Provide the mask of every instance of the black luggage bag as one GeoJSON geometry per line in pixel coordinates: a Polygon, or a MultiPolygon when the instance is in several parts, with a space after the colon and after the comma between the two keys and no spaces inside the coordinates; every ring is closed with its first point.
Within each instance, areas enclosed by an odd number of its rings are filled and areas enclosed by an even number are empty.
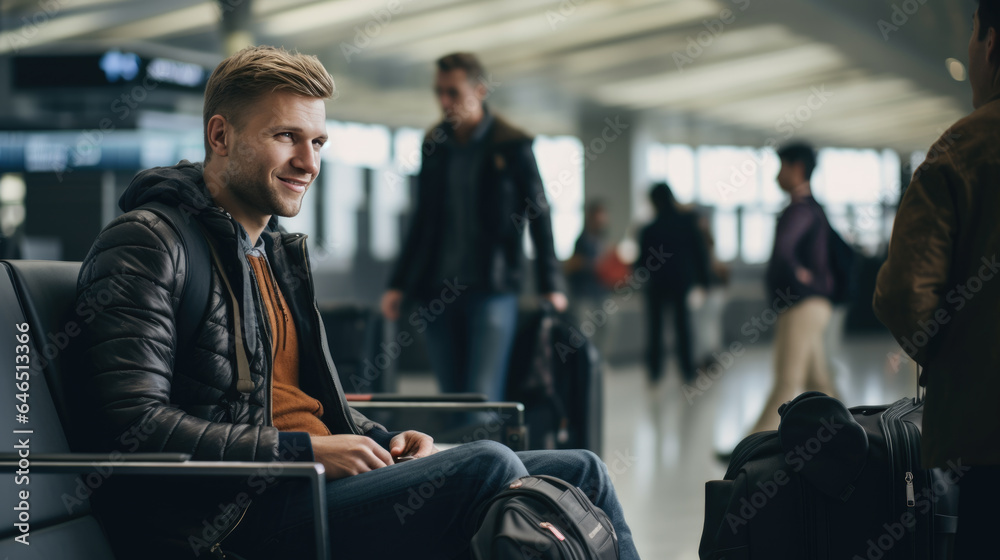
{"type": "Polygon", "coordinates": [[[923,404],[920,400],[904,398],[890,405],[847,408],[839,401],[818,392],[808,392],[782,406],[780,430],[751,434],[736,447],[724,480],[706,482],[706,512],[699,552],[701,560],[802,560],[806,559],[855,560],[944,560],[949,557],[957,526],[957,482],[966,468],[954,463],[947,469],[922,469],[920,461],[920,430],[923,404]]]}
{"type": "Polygon", "coordinates": [[[603,403],[602,370],[600,357],[593,343],[547,305],[543,305],[540,309],[521,312],[508,370],[506,400],[524,402],[529,449],[587,449],[599,454],[601,449],[603,403]]]}

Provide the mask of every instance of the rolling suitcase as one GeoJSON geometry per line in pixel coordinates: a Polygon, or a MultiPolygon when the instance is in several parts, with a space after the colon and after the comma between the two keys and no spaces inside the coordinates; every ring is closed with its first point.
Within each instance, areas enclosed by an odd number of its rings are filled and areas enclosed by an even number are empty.
{"type": "Polygon", "coordinates": [[[506,400],[524,402],[529,449],[587,449],[597,453],[601,453],[601,434],[603,406],[602,371],[600,356],[591,341],[546,305],[539,310],[521,311],[508,371],[506,400]]]}
{"type": "Polygon", "coordinates": [[[699,552],[701,560],[789,559],[942,560],[948,559],[957,527],[957,482],[966,468],[956,463],[945,469],[920,468],[920,429],[923,403],[918,399],[902,399],[890,405],[847,408],[839,401],[818,392],[807,392],[782,406],[779,430],[751,434],[736,447],[724,480],[706,482],[705,521],[699,552]]]}

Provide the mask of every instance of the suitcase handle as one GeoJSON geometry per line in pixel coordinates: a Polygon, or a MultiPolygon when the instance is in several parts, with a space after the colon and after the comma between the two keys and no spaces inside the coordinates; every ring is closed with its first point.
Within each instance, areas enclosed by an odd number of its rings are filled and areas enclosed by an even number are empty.
{"type": "Polygon", "coordinates": [[[915,404],[921,404],[924,402],[926,395],[926,387],[923,387],[920,382],[922,373],[920,365],[914,360],[916,376],[916,393],[915,404]]]}

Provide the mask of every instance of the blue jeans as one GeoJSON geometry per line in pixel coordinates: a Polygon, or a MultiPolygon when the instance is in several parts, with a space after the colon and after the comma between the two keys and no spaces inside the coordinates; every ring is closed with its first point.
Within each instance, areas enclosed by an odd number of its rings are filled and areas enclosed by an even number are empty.
{"type": "MultiPolygon", "coordinates": [[[[531,451],[515,453],[501,444],[491,441],[476,441],[423,458],[386,467],[326,483],[330,547],[334,560],[406,558],[410,560],[454,560],[471,558],[467,545],[476,529],[473,514],[478,506],[505,488],[514,480],[530,473],[556,476],[581,488],[610,518],[616,530],[622,560],[635,560],[639,558],[621,507],[604,463],[590,451],[531,451]]],[[[279,485],[252,499],[247,515],[231,538],[230,547],[248,558],[306,558],[308,553],[295,547],[312,546],[311,498],[305,492],[288,492],[279,485]]]]}
{"type": "Polygon", "coordinates": [[[476,292],[464,293],[445,306],[441,313],[428,322],[426,337],[428,354],[442,393],[483,393],[492,401],[504,400],[507,369],[515,335],[518,311],[516,294],[476,292]]]}

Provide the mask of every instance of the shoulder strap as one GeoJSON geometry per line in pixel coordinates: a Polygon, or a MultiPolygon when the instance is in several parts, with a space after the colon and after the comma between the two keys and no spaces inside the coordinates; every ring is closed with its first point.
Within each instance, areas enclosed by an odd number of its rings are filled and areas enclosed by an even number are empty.
{"type": "Polygon", "coordinates": [[[233,317],[235,333],[236,358],[238,374],[237,388],[238,392],[250,394],[253,390],[254,386],[250,373],[248,356],[246,352],[243,339],[242,314],[240,306],[218,254],[212,245],[208,244],[212,259],[215,264],[233,305],[233,317]]]}
{"type": "MultiPolygon", "coordinates": [[[[233,306],[234,325],[236,333],[242,333],[241,316],[241,309],[221,262],[214,248],[209,242],[200,224],[194,219],[192,214],[177,207],[160,202],[151,202],[141,206],[165,218],[178,233],[185,248],[187,272],[176,319],[178,347],[186,348],[192,344],[194,336],[207,311],[209,295],[211,273],[214,264],[226,288],[233,306]],[[206,270],[207,274],[198,273],[206,270]]],[[[242,336],[235,336],[238,375],[237,390],[242,393],[251,393],[254,387],[250,374],[249,363],[242,336]]]]}
{"type": "Polygon", "coordinates": [[[197,273],[201,271],[212,271],[212,264],[207,239],[194,219],[193,215],[177,207],[160,202],[150,202],[141,206],[155,213],[169,222],[180,236],[185,249],[187,275],[184,279],[184,284],[177,313],[177,334],[179,347],[189,347],[193,340],[194,335],[206,312],[208,304],[210,285],[210,274],[197,273]]]}

